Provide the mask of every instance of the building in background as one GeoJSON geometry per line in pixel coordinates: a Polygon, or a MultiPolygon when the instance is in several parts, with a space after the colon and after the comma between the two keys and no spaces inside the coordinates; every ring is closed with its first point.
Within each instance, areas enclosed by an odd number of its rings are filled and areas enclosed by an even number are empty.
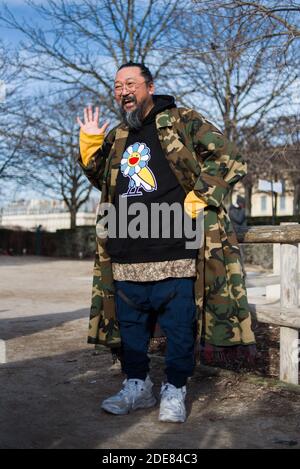
{"type": "MultiPolygon", "coordinates": [[[[263,192],[256,189],[252,196],[252,205],[251,216],[272,216],[272,198],[271,193],[267,192],[263,192]]],[[[276,207],[277,205],[276,214],[278,216],[293,215],[293,201],[294,197],[293,192],[294,191],[286,189],[282,194],[277,194],[277,200],[276,207]]]]}
{"type": "MultiPolygon", "coordinates": [[[[33,199],[29,200],[21,200],[12,202],[0,210],[0,226],[7,228],[30,230],[35,231],[39,226],[44,231],[54,232],[58,229],[66,229],[70,228],[70,214],[64,202],[59,200],[46,200],[33,199]]],[[[94,225],[96,220],[96,213],[98,201],[93,198],[81,207],[77,214],[77,226],[88,225],[94,225]]]]}
{"type": "MultiPolygon", "coordinates": [[[[272,216],[272,197],[271,192],[267,192],[260,189],[258,183],[253,186],[252,192],[251,203],[251,216],[255,217],[268,216],[272,216]]],[[[276,216],[293,216],[293,211],[294,193],[292,185],[288,181],[284,181],[282,194],[278,193],[276,196],[276,216]]],[[[245,196],[245,192],[242,183],[238,183],[235,187],[233,192],[232,199],[233,203],[236,203],[236,199],[238,195],[245,196]]],[[[275,203],[274,199],[275,195],[273,197],[273,203],[275,203]]]]}

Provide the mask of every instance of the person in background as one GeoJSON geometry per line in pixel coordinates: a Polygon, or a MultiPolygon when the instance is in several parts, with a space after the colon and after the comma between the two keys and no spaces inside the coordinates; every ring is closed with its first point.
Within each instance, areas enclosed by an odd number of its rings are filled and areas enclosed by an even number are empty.
{"type": "MultiPolygon", "coordinates": [[[[245,206],[245,198],[242,196],[238,194],[237,196],[236,203],[231,205],[229,209],[229,216],[231,220],[233,227],[235,229],[236,233],[240,227],[244,227],[247,226],[247,220],[245,206]]],[[[244,263],[245,265],[245,257],[244,246],[240,246],[241,257],[243,272],[245,277],[246,277],[246,273],[244,263]]]]}
{"type": "Polygon", "coordinates": [[[229,215],[232,223],[235,230],[238,230],[238,228],[243,226],[247,226],[247,222],[245,206],[245,199],[242,195],[237,195],[236,204],[231,204],[230,208],[229,209],[229,215]]]}

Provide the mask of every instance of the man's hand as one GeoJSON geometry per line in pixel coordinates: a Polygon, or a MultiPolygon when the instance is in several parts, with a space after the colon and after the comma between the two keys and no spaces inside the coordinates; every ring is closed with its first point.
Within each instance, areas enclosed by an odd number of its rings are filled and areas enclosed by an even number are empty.
{"type": "Polygon", "coordinates": [[[97,106],[95,109],[95,113],[93,113],[93,110],[91,105],[87,106],[89,107],[84,108],[84,123],[81,121],[79,117],[77,117],[77,122],[79,125],[81,129],[85,134],[94,135],[105,135],[106,130],[109,125],[109,121],[106,121],[102,127],[99,127],[99,109],[97,106]]]}

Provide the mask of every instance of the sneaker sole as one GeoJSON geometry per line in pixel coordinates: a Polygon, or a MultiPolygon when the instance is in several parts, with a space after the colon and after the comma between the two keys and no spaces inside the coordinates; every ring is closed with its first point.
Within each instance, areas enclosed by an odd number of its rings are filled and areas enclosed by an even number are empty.
{"type": "Polygon", "coordinates": [[[163,422],[178,423],[183,423],[186,421],[186,417],[185,419],[179,419],[175,417],[169,416],[170,417],[164,416],[159,416],[159,421],[163,422]]]}
{"type": "Polygon", "coordinates": [[[109,407],[108,405],[107,407],[103,405],[102,404],[101,409],[102,409],[106,412],[111,414],[118,415],[125,415],[129,413],[130,412],[125,409],[124,412],[122,409],[109,407]]]}
{"type": "Polygon", "coordinates": [[[178,422],[182,423],[186,421],[186,415],[182,416],[175,415],[174,413],[165,411],[159,413],[159,421],[164,422],[174,422],[174,423],[178,422]]]}

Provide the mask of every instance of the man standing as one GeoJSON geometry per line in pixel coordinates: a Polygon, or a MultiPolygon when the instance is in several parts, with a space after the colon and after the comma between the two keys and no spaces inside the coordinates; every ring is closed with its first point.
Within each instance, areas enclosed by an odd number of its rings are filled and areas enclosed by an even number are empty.
{"type": "Polygon", "coordinates": [[[232,204],[229,209],[229,215],[234,228],[236,231],[240,227],[246,226],[247,224],[246,212],[245,207],[245,199],[242,195],[237,195],[236,202],[236,204],[232,204]]]}
{"type": "Polygon", "coordinates": [[[167,337],[166,364],[166,383],[162,383],[159,421],[184,422],[186,418],[185,400],[187,378],[192,376],[195,363],[195,352],[201,336],[213,348],[255,344],[241,269],[239,251],[230,221],[222,205],[225,196],[235,183],[245,175],[246,165],[233,146],[226,142],[221,132],[202,116],[191,109],[177,108],[173,96],[155,95],[152,75],[145,65],[131,62],[120,67],[115,78],[115,98],[120,108],[122,121],[104,137],[108,122],[99,128],[99,109],[94,112],[91,107],[84,110],[84,123],[78,118],[80,128],[80,164],[89,180],[102,191],[100,203],[112,203],[116,213],[117,226],[114,235],[103,236],[103,212],[97,218],[98,250],[95,261],[93,294],[90,323],[89,342],[105,344],[113,348],[122,346],[122,365],[127,377],[120,392],[102,402],[102,409],[115,414],[125,414],[138,408],[152,407],[156,402],[149,373],[149,360],[147,352],[154,317],[167,337]],[[181,216],[171,218],[168,227],[171,233],[166,237],[157,217],[143,218],[140,224],[141,231],[147,225],[151,236],[123,236],[120,229],[124,216],[128,227],[132,226],[134,209],[137,201],[143,204],[148,215],[154,206],[165,204],[171,207],[175,204],[181,216]],[[202,215],[205,219],[205,238],[203,246],[187,248],[187,235],[177,236],[175,232],[188,216],[195,222],[202,215]]]}
{"type": "MultiPolygon", "coordinates": [[[[236,200],[236,204],[232,204],[229,209],[229,214],[233,227],[235,231],[238,231],[239,227],[246,227],[247,225],[247,220],[245,206],[245,198],[242,196],[238,194],[236,200]]],[[[244,265],[245,259],[244,246],[240,246],[240,249],[242,265],[244,277],[246,278],[246,271],[244,265]]]]}

